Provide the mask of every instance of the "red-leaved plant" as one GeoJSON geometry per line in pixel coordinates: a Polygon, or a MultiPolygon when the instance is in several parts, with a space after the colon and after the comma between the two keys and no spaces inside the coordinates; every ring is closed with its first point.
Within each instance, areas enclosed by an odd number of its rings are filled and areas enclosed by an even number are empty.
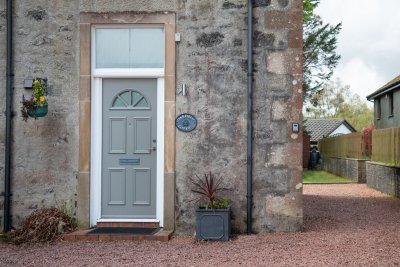
{"type": "Polygon", "coordinates": [[[362,131],[363,137],[364,152],[366,157],[371,157],[372,151],[372,133],[375,129],[375,125],[373,124],[368,127],[363,129],[362,131]]]}
{"type": "Polygon", "coordinates": [[[229,202],[227,198],[219,195],[222,192],[230,190],[230,189],[225,187],[223,181],[223,177],[215,175],[211,172],[209,172],[200,177],[196,174],[195,177],[189,178],[193,186],[191,191],[199,195],[195,200],[200,203],[200,208],[219,209],[225,209],[229,207],[229,202]]]}

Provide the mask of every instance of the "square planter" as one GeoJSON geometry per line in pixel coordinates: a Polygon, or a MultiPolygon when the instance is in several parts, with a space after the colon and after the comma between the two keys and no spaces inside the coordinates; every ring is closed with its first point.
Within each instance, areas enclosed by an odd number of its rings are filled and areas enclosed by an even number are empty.
{"type": "Polygon", "coordinates": [[[196,240],[215,240],[224,241],[229,240],[231,229],[230,209],[196,209],[196,240]]]}

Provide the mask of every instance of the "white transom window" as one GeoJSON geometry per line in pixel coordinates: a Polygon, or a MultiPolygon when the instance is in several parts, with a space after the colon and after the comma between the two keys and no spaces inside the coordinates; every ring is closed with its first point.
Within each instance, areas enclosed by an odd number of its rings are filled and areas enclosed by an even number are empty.
{"type": "Polygon", "coordinates": [[[157,76],[163,76],[164,72],[165,53],[164,40],[164,28],[155,26],[128,27],[114,28],[109,28],[105,26],[96,26],[93,32],[94,43],[93,60],[93,75],[99,77],[112,76],[118,73],[119,76],[124,75],[139,75],[147,76],[151,73],[157,76]]]}

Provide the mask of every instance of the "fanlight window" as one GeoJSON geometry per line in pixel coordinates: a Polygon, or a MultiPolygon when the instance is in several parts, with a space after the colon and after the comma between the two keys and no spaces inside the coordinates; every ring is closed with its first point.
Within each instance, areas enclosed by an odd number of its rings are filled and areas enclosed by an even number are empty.
{"type": "Polygon", "coordinates": [[[112,105],[113,108],[134,109],[145,109],[150,108],[149,103],[145,97],[139,92],[134,90],[127,90],[118,94],[114,99],[112,105]]]}
{"type": "Polygon", "coordinates": [[[164,28],[152,28],[146,27],[144,28],[109,28],[97,28],[95,34],[95,52],[96,68],[164,68],[164,28]]]}

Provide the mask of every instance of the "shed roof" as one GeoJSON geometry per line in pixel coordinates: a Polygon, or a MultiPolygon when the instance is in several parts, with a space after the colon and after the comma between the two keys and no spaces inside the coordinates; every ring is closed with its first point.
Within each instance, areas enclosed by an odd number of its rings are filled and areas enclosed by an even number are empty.
{"type": "Polygon", "coordinates": [[[371,94],[367,96],[367,98],[368,100],[373,99],[378,96],[382,94],[386,91],[390,91],[395,89],[396,88],[400,86],[400,75],[399,75],[374,92],[371,94]]]}
{"type": "Polygon", "coordinates": [[[307,119],[307,120],[304,124],[304,126],[311,136],[311,141],[317,141],[322,138],[328,136],[337,129],[340,125],[344,124],[350,131],[355,132],[356,132],[355,128],[349,123],[344,119],[307,119]]]}

